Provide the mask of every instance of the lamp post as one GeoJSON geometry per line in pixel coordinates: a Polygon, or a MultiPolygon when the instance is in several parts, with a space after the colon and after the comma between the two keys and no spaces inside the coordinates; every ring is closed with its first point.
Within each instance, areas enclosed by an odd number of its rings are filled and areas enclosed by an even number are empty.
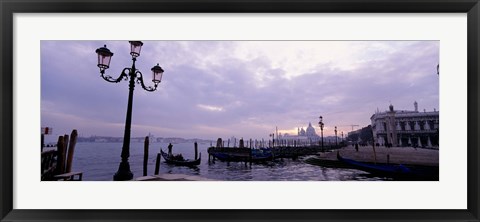
{"type": "Polygon", "coordinates": [[[336,146],[338,146],[338,142],[337,131],[337,126],[335,126],[335,131],[334,129],[335,134],[336,144],[336,146]]]}
{"type": "Polygon", "coordinates": [[[136,58],[140,56],[140,52],[143,45],[142,41],[129,41],[131,48],[132,64],[131,68],[124,68],[119,77],[115,78],[105,74],[105,70],[109,68],[110,63],[113,53],[105,46],[97,49],[96,52],[98,55],[98,66],[100,70],[101,77],[105,80],[112,83],[117,83],[123,80],[129,80],[129,89],[127,110],[122,150],[121,155],[121,162],[118,169],[113,178],[116,181],[132,180],[133,174],[130,170],[130,166],[128,160],[130,152],[130,144],[131,122],[132,115],[133,93],[135,85],[135,82],[140,83],[143,89],[147,91],[152,92],[156,90],[158,85],[161,81],[164,71],[158,64],[151,69],[152,73],[152,81],[155,86],[145,86],[143,79],[143,74],[138,70],[135,67],[136,58]]]}
{"type": "Polygon", "coordinates": [[[322,151],[324,146],[323,139],[323,127],[324,129],[323,117],[321,116],[318,118],[320,119],[319,124],[321,131],[321,143],[322,151]]]}
{"type": "Polygon", "coordinates": [[[434,125],[434,127],[436,131],[436,141],[439,147],[439,121],[440,120],[436,119],[434,125]]]}
{"type": "Polygon", "coordinates": [[[342,142],[341,140],[342,144],[344,140],[344,135],[342,130],[341,132],[342,138],[342,142]]]}

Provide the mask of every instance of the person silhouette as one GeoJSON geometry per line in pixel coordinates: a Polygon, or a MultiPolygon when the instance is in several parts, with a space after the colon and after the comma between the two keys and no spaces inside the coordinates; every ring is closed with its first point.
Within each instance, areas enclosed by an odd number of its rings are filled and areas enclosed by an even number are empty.
{"type": "Polygon", "coordinates": [[[168,156],[172,157],[171,156],[173,155],[172,152],[173,145],[170,143],[169,142],[168,149],[168,156]]]}

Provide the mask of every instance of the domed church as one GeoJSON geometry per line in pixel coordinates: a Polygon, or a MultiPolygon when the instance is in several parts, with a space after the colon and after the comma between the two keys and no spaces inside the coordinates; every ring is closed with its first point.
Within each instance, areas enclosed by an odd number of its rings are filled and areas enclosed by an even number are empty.
{"type": "Polygon", "coordinates": [[[318,139],[318,135],[317,135],[315,130],[312,125],[310,121],[309,124],[305,132],[302,126],[301,130],[299,127],[298,130],[297,136],[304,136],[308,138],[309,139],[315,140],[318,139]]]}
{"type": "Polygon", "coordinates": [[[303,127],[301,128],[297,128],[297,135],[290,135],[288,134],[280,135],[280,139],[294,140],[305,141],[317,141],[321,138],[316,134],[316,132],[314,128],[310,122],[308,126],[306,129],[306,131],[303,127]]]}

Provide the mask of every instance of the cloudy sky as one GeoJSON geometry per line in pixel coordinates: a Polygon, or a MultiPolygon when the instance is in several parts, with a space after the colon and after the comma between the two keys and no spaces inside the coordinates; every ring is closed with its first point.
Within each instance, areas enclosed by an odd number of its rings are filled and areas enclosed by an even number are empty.
{"type": "MultiPolygon", "coordinates": [[[[414,110],[413,102],[418,101],[420,111],[439,109],[439,83],[435,68],[439,62],[439,41],[143,41],[144,45],[136,63],[137,68],[143,73],[146,85],[152,85],[150,69],[158,63],[166,71],[156,92],[145,92],[138,83],[134,93],[132,127],[132,136],[146,136],[149,132],[158,137],[175,137],[211,139],[235,137],[266,139],[276,128],[283,133],[296,133],[298,127],[306,127],[310,121],[319,134],[318,117],[323,116],[325,125],[324,135],[334,135],[334,126],[338,126],[338,131],[346,133],[352,130],[351,125],[367,126],[375,110],[385,111],[391,103],[396,109],[414,110]]],[[[114,54],[106,74],[116,78],[124,67],[131,67],[130,47],[128,41],[41,41],[41,125],[54,128],[54,133],[64,134],[76,128],[81,136],[123,136],[128,96],[128,82],[108,83],[100,77],[95,50],[105,44],[114,54]]]]}

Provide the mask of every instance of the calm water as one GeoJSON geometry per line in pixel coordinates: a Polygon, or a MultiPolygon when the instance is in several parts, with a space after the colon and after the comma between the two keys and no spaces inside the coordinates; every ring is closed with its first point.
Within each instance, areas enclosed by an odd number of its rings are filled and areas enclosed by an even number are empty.
{"type": "MultiPolygon", "coordinates": [[[[211,144],[202,144],[198,143],[198,149],[202,156],[202,161],[200,165],[194,168],[179,166],[172,166],[165,163],[162,158],[160,169],[160,173],[182,174],[195,175],[215,180],[234,181],[328,181],[363,180],[384,180],[381,178],[365,176],[364,172],[352,169],[333,169],[307,164],[303,161],[309,157],[301,157],[296,160],[286,159],[273,161],[268,163],[247,165],[235,162],[229,163],[218,161],[214,163],[209,163],[207,149],[211,144]]],[[[113,180],[113,176],[118,169],[121,158],[120,158],[122,143],[77,143],[74,155],[73,171],[84,171],[83,180],[92,181],[106,181],[113,180]]],[[[131,170],[135,177],[139,177],[143,175],[143,143],[131,143],[129,159],[131,170]]],[[[154,174],[157,153],[159,153],[161,148],[166,152],[168,144],[162,143],[151,143],[149,148],[148,171],[148,175],[154,174]]],[[[186,158],[194,159],[194,147],[193,143],[182,143],[178,144],[173,144],[173,153],[181,153],[186,158]]]]}

